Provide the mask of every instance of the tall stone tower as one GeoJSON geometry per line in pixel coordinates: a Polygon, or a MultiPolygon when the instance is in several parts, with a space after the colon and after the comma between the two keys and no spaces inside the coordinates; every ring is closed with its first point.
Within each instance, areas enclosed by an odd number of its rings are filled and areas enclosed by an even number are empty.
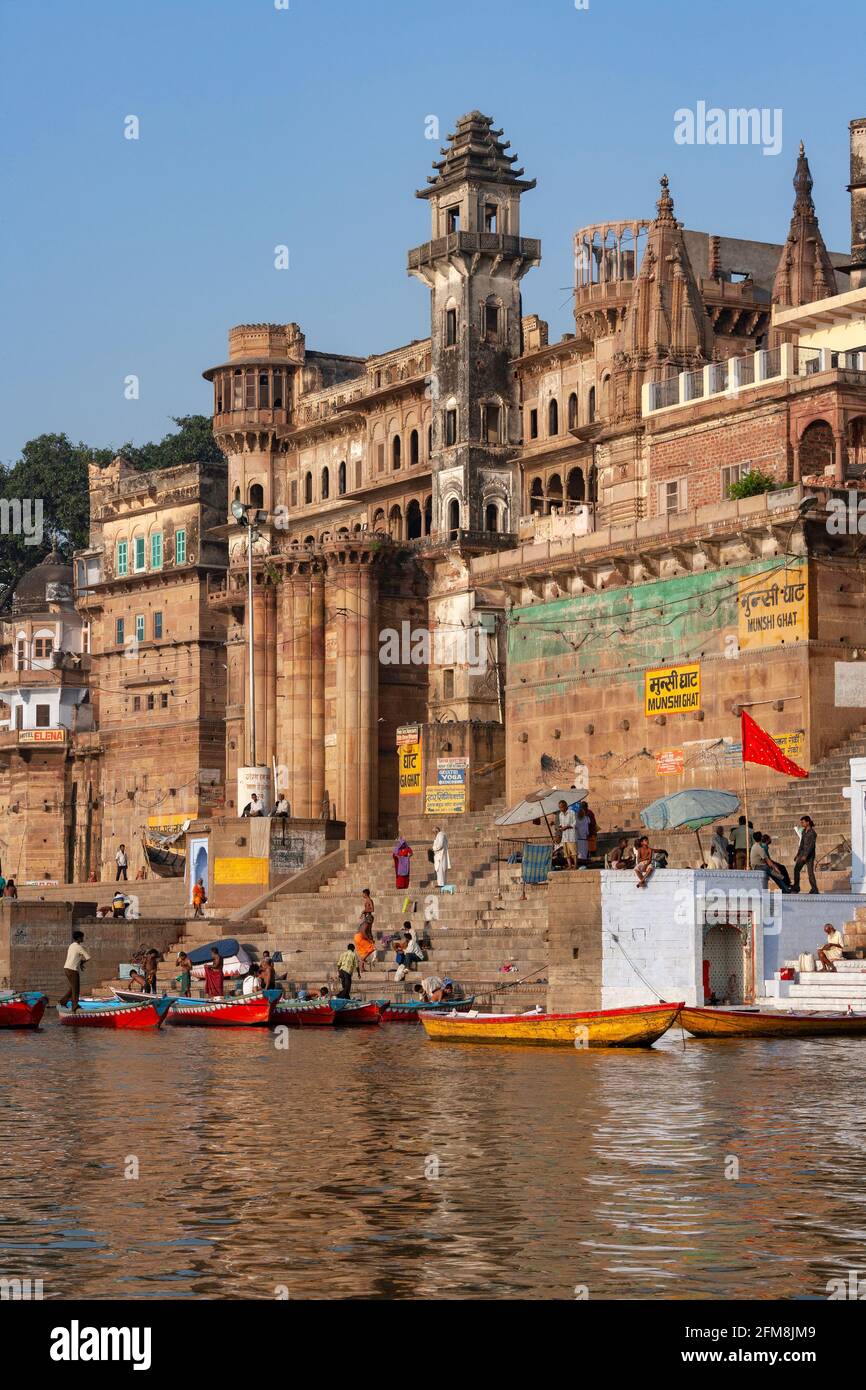
{"type": "Polygon", "coordinates": [[[511,365],[522,352],[520,280],[540,259],[540,241],[520,236],[520,196],[536,182],[521,178],[522,172],[489,117],[475,111],[462,117],[428,180],[429,186],[416,194],[431,205],[431,240],[409,252],[408,271],[431,288],[433,529],[440,534],[516,531],[520,492],[516,454],[522,435],[517,381],[511,365]]]}

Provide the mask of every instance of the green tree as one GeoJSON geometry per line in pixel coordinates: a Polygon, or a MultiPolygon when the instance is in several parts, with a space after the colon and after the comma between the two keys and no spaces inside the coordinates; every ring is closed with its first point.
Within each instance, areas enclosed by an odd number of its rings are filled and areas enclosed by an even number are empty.
{"type": "Polygon", "coordinates": [[[741,476],[738,481],[728,486],[728,497],[732,500],[739,500],[776,490],[785,485],[779,483],[775,477],[758,469],[753,469],[741,476]]]}
{"type": "Polygon", "coordinates": [[[174,467],[194,461],[207,462],[225,462],[225,457],[213,438],[211,418],[200,415],[171,417],[178,427],[177,431],[166,435],[159,443],[153,442],[138,447],[128,443],[116,451],[142,471],[174,467]]]}
{"type": "Polygon", "coordinates": [[[73,444],[65,434],[45,434],[25,443],[18,460],[9,468],[0,465],[0,498],[12,502],[42,504],[42,536],[38,544],[28,543],[28,537],[18,534],[0,535],[0,590],[15,584],[24,572],[40,562],[55,543],[68,559],[74,548],[87,543],[89,527],[88,464],[92,460],[104,464],[111,460],[112,450],[95,450],[83,443],[73,444]]]}

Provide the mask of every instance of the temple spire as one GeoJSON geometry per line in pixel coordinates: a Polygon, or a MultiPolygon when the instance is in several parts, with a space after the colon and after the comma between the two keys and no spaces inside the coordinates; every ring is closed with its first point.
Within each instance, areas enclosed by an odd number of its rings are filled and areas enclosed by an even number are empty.
{"type": "Polygon", "coordinates": [[[780,307],[796,307],[837,293],[836,277],[820,229],[812,196],[813,182],[804,144],[801,140],[793,182],[795,193],[794,207],[788,234],[775,275],[772,292],[772,302],[780,307]]]}

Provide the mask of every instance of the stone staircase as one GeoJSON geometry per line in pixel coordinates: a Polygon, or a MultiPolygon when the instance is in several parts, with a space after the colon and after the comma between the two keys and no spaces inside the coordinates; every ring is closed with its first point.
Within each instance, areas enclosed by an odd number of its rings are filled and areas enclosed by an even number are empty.
{"type": "Polygon", "coordinates": [[[511,1009],[545,1002],[547,968],[547,905],[545,885],[522,888],[519,865],[497,864],[497,838],[493,820],[503,807],[500,801],[448,825],[452,894],[439,893],[425,843],[415,846],[409,890],[395,890],[390,840],[375,842],[314,893],[278,892],[242,923],[211,919],[189,920],[180,946],[188,949],[221,934],[235,936],[255,960],[265,948],[284,957],[277,973],[299,988],[337,983],[336,960],[358,928],[364,887],[370,888],[376,907],[374,932],[378,945],[353,993],[367,997],[409,998],[423,974],[447,975],[488,1004],[502,990],[511,1009]],[[429,940],[428,961],[396,987],[394,949],[384,941],[401,933],[403,921],[411,921],[420,938],[429,940]]]}

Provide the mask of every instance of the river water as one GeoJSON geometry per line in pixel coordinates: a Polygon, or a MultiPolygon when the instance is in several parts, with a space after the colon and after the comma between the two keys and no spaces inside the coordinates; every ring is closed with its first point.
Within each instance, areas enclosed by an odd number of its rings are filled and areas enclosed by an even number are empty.
{"type": "Polygon", "coordinates": [[[866,1268],[866,1164],[862,1094],[866,1040],[685,1042],[671,1033],[650,1051],[608,1052],[433,1044],[418,1025],[290,1032],[285,1051],[262,1030],[180,1030],[119,1034],[65,1030],[51,1018],[38,1034],[0,1033],[0,1277],[42,1278],[45,1298],[574,1298],[581,1289],[592,1299],[827,1297],[827,1279],[866,1268]]]}

